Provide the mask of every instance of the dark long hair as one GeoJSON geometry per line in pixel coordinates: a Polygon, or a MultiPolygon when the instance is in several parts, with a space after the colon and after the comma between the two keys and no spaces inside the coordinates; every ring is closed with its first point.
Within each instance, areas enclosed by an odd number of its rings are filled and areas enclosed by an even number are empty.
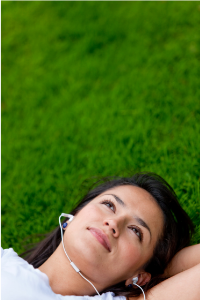
{"type": "MultiPolygon", "coordinates": [[[[194,227],[192,221],[186,213],[181,207],[178,201],[175,193],[171,186],[163,179],[159,176],[153,173],[138,173],[130,177],[110,177],[104,178],[96,182],[75,208],[70,213],[74,215],[97,196],[110,189],[119,186],[128,185],[140,187],[152,195],[163,212],[164,218],[164,226],[162,234],[155,247],[152,258],[145,264],[144,269],[147,272],[151,274],[151,280],[142,288],[146,291],[162,281],[161,275],[163,274],[166,267],[177,252],[190,244],[191,235],[194,233],[194,227]]],[[[61,242],[61,235],[59,225],[55,230],[48,234],[46,238],[33,248],[21,254],[26,255],[24,259],[36,268],[42,265],[53,253],[61,242]]],[[[138,296],[142,291],[138,288],[127,288],[125,285],[125,281],[123,281],[102,291],[103,292],[111,291],[118,295],[129,297],[134,296],[138,296]]]]}

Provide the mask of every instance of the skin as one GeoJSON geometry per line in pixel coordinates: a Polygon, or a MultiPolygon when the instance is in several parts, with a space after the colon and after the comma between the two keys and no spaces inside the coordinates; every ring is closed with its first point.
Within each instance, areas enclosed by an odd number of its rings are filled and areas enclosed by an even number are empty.
{"type": "MultiPolygon", "coordinates": [[[[199,300],[200,296],[200,263],[192,267],[173,276],[152,288],[146,294],[146,300],[161,300],[159,299],[166,300],[199,300]]],[[[139,295],[141,296],[135,298],[131,297],[128,299],[133,300],[144,300],[143,295],[139,295]]],[[[196,253],[198,258],[196,260],[200,261],[200,253],[196,253]]],[[[184,258],[187,259],[187,257],[184,258]]]]}
{"type": "MultiPolygon", "coordinates": [[[[67,227],[64,236],[64,243],[66,251],[71,259],[81,271],[83,275],[93,283],[99,292],[112,285],[120,282],[124,280],[126,285],[130,284],[133,277],[138,276],[140,285],[144,284],[150,279],[150,275],[143,270],[143,265],[152,257],[154,248],[162,232],[163,224],[163,215],[161,210],[152,196],[147,192],[139,187],[127,186],[120,186],[109,190],[98,196],[77,213],[73,220],[67,227]],[[103,246],[90,231],[90,227],[99,229],[106,234],[111,248],[110,251],[103,246]],[[138,218],[142,219],[149,227],[150,231],[139,222],[138,218]],[[113,194],[123,201],[124,205],[117,202],[113,194]],[[138,236],[142,231],[142,242],[138,236]],[[113,204],[109,203],[110,200],[113,204]]],[[[77,273],[72,269],[60,243],[60,245],[52,255],[39,269],[48,276],[51,288],[56,293],[64,295],[94,295],[94,289],[77,273]]]]}
{"type": "MultiPolygon", "coordinates": [[[[195,245],[184,248],[176,254],[170,263],[167,267],[165,271],[164,277],[169,277],[168,279],[159,284],[155,286],[146,293],[146,300],[169,300],[199,300],[200,296],[200,244],[195,245]]],[[[138,297],[134,298],[130,297],[129,300],[143,300],[143,294],[138,297]]]]}

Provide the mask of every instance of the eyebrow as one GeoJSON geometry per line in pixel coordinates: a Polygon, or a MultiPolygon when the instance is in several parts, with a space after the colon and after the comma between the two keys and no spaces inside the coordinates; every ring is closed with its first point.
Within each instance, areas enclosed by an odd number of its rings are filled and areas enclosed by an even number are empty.
{"type": "MultiPolygon", "coordinates": [[[[139,217],[134,217],[134,218],[140,225],[144,227],[149,231],[150,235],[150,240],[152,237],[151,231],[149,227],[144,220],[139,217]]],[[[115,199],[121,206],[126,207],[126,203],[125,205],[124,201],[114,194],[106,194],[108,195],[112,195],[115,199]]]]}
{"type": "Polygon", "coordinates": [[[125,203],[117,196],[113,194],[106,194],[108,195],[112,195],[115,199],[121,206],[126,207],[125,203]]]}

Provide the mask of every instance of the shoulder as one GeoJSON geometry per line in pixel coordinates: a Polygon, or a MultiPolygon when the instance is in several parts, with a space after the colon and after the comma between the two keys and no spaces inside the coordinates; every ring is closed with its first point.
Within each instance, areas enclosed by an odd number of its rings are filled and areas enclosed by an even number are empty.
{"type": "Polygon", "coordinates": [[[27,299],[28,294],[28,299],[32,300],[39,299],[46,300],[55,299],[54,295],[50,288],[49,283],[47,276],[36,269],[26,261],[22,258],[18,256],[16,252],[12,248],[1,251],[1,260],[2,294],[2,299],[7,300],[11,299],[16,300],[20,299],[23,300],[27,299]]]}
{"type": "Polygon", "coordinates": [[[20,263],[21,260],[25,262],[22,258],[20,258],[16,252],[11,248],[7,249],[2,249],[1,247],[1,265],[3,269],[7,264],[11,264],[17,261],[19,261],[20,263]]]}
{"type": "Polygon", "coordinates": [[[1,259],[3,259],[14,256],[14,257],[18,257],[17,253],[11,248],[7,249],[3,249],[1,246],[1,259]]]}
{"type": "Polygon", "coordinates": [[[26,261],[23,258],[19,257],[17,253],[11,248],[7,249],[2,249],[1,247],[1,265],[3,270],[8,270],[18,267],[29,268],[33,269],[33,267],[26,261]]]}

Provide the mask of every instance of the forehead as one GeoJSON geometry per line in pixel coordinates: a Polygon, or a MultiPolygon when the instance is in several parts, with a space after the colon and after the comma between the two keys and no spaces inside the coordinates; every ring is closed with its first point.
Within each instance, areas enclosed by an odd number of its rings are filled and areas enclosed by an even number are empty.
{"type": "Polygon", "coordinates": [[[163,217],[163,213],[161,209],[152,195],[145,190],[139,187],[133,186],[125,185],[121,186],[115,187],[106,191],[97,197],[97,199],[106,195],[114,195],[120,198],[124,202],[124,206],[119,204],[118,207],[125,212],[134,219],[138,217],[145,221],[148,225],[150,229],[155,240],[157,240],[158,236],[161,234],[163,226],[164,219],[163,217]]]}

